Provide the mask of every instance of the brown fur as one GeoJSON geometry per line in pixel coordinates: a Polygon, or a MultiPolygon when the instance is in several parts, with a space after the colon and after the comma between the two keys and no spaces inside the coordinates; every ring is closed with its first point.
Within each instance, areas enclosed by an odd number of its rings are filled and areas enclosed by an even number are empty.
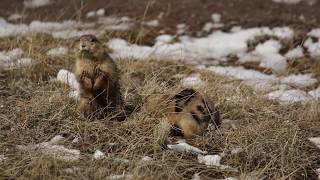
{"type": "Polygon", "coordinates": [[[209,124],[213,124],[215,128],[220,127],[220,118],[219,113],[210,100],[199,93],[192,89],[184,89],[173,97],[169,97],[168,95],[162,95],[148,96],[146,99],[146,106],[147,110],[154,106],[155,104],[162,105],[158,108],[164,110],[167,117],[168,122],[174,127],[173,129],[175,133],[182,134],[186,138],[190,138],[196,135],[200,135],[205,132],[209,124]]]}
{"type": "Polygon", "coordinates": [[[74,70],[77,81],[80,83],[80,101],[78,109],[82,112],[87,116],[94,112],[101,111],[99,108],[105,109],[102,110],[103,114],[113,112],[121,109],[123,104],[121,95],[120,91],[118,70],[115,63],[105,50],[102,45],[95,36],[91,35],[85,35],[80,37],[76,46],[75,51],[76,57],[75,70],[74,70]]]}

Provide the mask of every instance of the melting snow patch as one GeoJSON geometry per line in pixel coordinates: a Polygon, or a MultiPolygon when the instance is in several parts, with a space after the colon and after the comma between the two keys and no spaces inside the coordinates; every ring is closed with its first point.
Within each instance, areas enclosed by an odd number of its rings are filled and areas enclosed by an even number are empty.
{"type": "Polygon", "coordinates": [[[320,41],[316,42],[313,42],[311,38],[308,38],[304,43],[304,48],[305,46],[308,50],[311,56],[316,57],[316,56],[320,56],[320,41]]]}
{"type": "Polygon", "coordinates": [[[150,27],[155,27],[159,26],[159,20],[156,19],[154,20],[147,21],[142,24],[144,24],[150,27]]]}
{"type": "Polygon", "coordinates": [[[9,21],[17,21],[23,18],[23,15],[15,13],[15,14],[10,15],[8,18],[9,21]]]}
{"type": "Polygon", "coordinates": [[[123,180],[123,179],[128,180],[129,179],[133,179],[133,176],[131,175],[122,174],[120,175],[112,175],[107,177],[106,179],[109,180],[118,180],[122,179],[123,180]]]}
{"type": "Polygon", "coordinates": [[[52,3],[51,0],[25,0],[24,2],[24,6],[28,8],[36,8],[44,6],[46,6],[52,3]]]}
{"type": "Polygon", "coordinates": [[[96,150],[93,156],[95,158],[93,159],[99,160],[104,159],[106,157],[105,153],[101,152],[100,150],[96,150]]]}
{"type": "Polygon", "coordinates": [[[186,77],[181,80],[182,86],[187,87],[192,87],[197,86],[203,84],[203,81],[201,79],[201,75],[199,74],[195,74],[191,75],[187,77],[186,77]]]}
{"type": "Polygon", "coordinates": [[[303,0],[273,0],[273,2],[280,3],[293,4],[297,4],[301,2],[303,0]]]}
{"type": "Polygon", "coordinates": [[[308,92],[309,95],[316,99],[319,99],[320,101],[320,87],[319,87],[316,89],[308,92]]]}
{"type": "Polygon", "coordinates": [[[314,29],[309,32],[308,35],[313,37],[320,38],[320,28],[316,28],[318,29],[314,29]]]}
{"type": "Polygon", "coordinates": [[[3,160],[4,161],[8,158],[4,156],[6,155],[1,154],[0,157],[0,164],[3,160]]]}
{"type": "Polygon", "coordinates": [[[201,180],[200,173],[195,173],[192,178],[191,180],[201,180]]]}
{"type": "Polygon", "coordinates": [[[67,70],[63,69],[62,69],[58,72],[57,76],[57,80],[65,84],[69,85],[72,89],[70,93],[69,92],[69,97],[76,99],[78,99],[80,94],[79,86],[80,86],[76,79],[75,75],[71,72],[67,70]]]}
{"type": "Polygon", "coordinates": [[[309,138],[309,140],[310,141],[320,149],[320,137],[313,137],[309,138]]]}
{"type": "Polygon", "coordinates": [[[317,79],[313,78],[312,79],[312,74],[299,74],[297,75],[290,75],[286,77],[281,78],[280,81],[282,83],[283,83],[300,87],[301,88],[307,87],[312,85],[316,83],[317,83],[317,79]]]}
{"type": "Polygon", "coordinates": [[[260,72],[258,71],[246,69],[242,67],[226,67],[216,66],[212,66],[208,68],[208,70],[218,74],[233,78],[239,80],[277,80],[276,76],[272,75],[268,75],[260,72]]]}
{"type": "Polygon", "coordinates": [[[184,142],[182,142],[177,144],[171,145],[167,145],[168,148],[175,151],[180,152],[189,152],[193,154],[207,154],[207,152],[205,151],[203,151],[196,147],[190,145],[184,142]]]}
{"type": "Polygon", "coordinates": [[[73,89],[78,90],[79,88],[79,84],[76,79],[75,75],[71,72],[67,70],[63,69],[62,69],[58,72],[57,76],[57,80],[63,83],[68,85],[73,89]]]}
{"type": "Polygon", "coordinates": [[[220,162],[222,158],[220,155],[208,155],[202,156],[204,155],[198,155],[198,162],[201,163],[202,163],[208,166],[221,166],[220,162]]]}
{"type": "Polygon", "coordinates": [[[69,49],[65,47],[58,47],[56,48],[50,49],[47,53],[47,55],[56,56],[60,56],[68,54],[69,49]]]}
{"type": "Polygon", "coordinates": [[[268,94],[267,95],[268,98],[273,99],[277,99],[284,103],[288,103],[301,102],[309,101],[311,99],[306,92],[299,90],[295,89],[293,90],[279,90],[271,92],[268,94]]]}
{"type": "Polygon", "coordinates": [[[296,59],[304,57],[304,55],[302,47],[299,46],[289,51],[285,54],[285,57],[288,59],[296,59]]]}
{"type": "Polygon", "coordinates": [[[57,158],[61,160],[70,161],[75,161],[79,159],[80,157],[80,151],[78,150],[65,148],[63,145],[57,145],[66,139],[59,135],[52,138],[49,142],[45,142],[33,145],[25,146],[17,146],[19,149],[28,151],[32,151],[39,150],[43,153],[48,154],[52,154],[57,158]]]}
{"type": "Polygon", "coordinates": [[[148,156],[144,156],[142,159],[142,161],[152,161],[154,159],[148,156]]]}

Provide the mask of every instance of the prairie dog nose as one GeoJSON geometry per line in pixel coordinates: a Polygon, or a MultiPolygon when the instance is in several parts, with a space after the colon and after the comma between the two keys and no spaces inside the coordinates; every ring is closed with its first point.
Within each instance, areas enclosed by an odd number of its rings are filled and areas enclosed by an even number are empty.
{"type": "Polygon", "coordinates": [[[88,49],[86,45],[84,44],[80,44],[80,50],[87,50],[88,49]]]}

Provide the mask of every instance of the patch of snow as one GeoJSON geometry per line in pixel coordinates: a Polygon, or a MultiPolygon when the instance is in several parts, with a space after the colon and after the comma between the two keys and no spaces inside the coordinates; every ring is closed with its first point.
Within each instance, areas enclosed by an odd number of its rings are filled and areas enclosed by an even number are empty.
{"type": "Polygon", "coordinates": [[[95,158],[93,159],[99,160],[104,159],[106,157],[105,153],[101,152],[103,151],[97,150],[96,150],[93,156],[95,158]]]}
{"type": "Polygon", "coordinates": [[[201,178],[200,173],[195,173],[192,178],[191,180],[201,180],[201,178]]]}
{"type": "Polygon", "coordinates": [[[24,2],[24,6],[27,8],[36,8],[46,6],[52,3],[51,0],[25,0],[24,2]]]}
{"type": "Polygon", "coordinates": [[[47,55],[56,56],[62,56],[68,54],[69,50],[68,48],[64,47],[59,47],[51,49],[47,52],[47,55]]]}
{"type": "Polygon", "coordinates": [[[318,180],[320,180],[320,168],[319,168],[315,170],[317,171],[316,172],[318,176],[318,180]]]}
{"type": "Polygon", "coordinates": [[[185,33],[186,32],[186,28],[187,28],[186,24],[180,24],[176,25],[177,30],[177,34],[180,35],[185,33]]]}
{"type": "Polygon", "coordinates": [[[65,138],[64,137],[60,135],[57,135],[53,137],[48,143],[52,145],[56,145],[60,144],[65,141],[65,138]]]}
{"type": "Polygon", "coordinates": [[[157,19],[153,19],[155,20],[152,20],[144,22],[142,23],[150,27],[158,27],[159,25],[159,20],[157,19]]]}
{"type": "Polygon", "coordinates": [[[313,143],[315,145],[320,149],[320,137],[312,137],[308,139],[310,140],[309,141],[313,143]]]}
{"type": "Polygon", "coordinates": [[[105,9],[103,8],[101,8],[97,10],[96,13],[97,16],[104,16],[105,14],[105,9]]]}
{"type": "Polygon", "coordinates": [[[262,73],[258,71],[247,69],[244,68],[239,66],[240,67],[230,67],[214,66],[210,66],[212,67],[208,67],[207,70],[211,71],[220,75],[222,75],[233,78],[233,79],[242,80],[259,80],[272,81],[277,80],[277,77],[274,75],[269,75],[262,73]]]}
{"type": "Polygon", "coordinates": [[[240,147],[236,147],[238,148],[235,148],[231,150],[231,154],[237,154],[243,151],[244,150],[240,147]]]}
{"type": "Polygon", "coordinates": [[[315,99],[319,99],[320,101],[320,87],[319,87],[316,89],[308,92],[308,94],[314,98],[315,99]]]}
{"type": "Polygon", "coordinates": [[[320,28],[316,28],[318,29],[313,29],[307,34],[312,37],[320,38],[320,28]]]}
{"type": "Polygon", "coordinates": [[[199,74],[193,74],[189,76],[182,79],[181,82],[183,87],[193,87],[203,84],[203,81],[201,79],[201,75],[199,74]]]}
{"type": "Polygon", "coordinates": [[[285,54],[285,57],[288,59],[295,59],[304,57],[304,55],[302,47],[299,46],[297,47],[293,49],[292,49],[285,54]]]}
{"type": "Polygon", "coordinates": [[[221,14],[215,13],[211,15],[211,17],[214,23],[219,23],[221,20],[221,14]]]}
{"type": "Polygon", "coordinates": [[[12,14],[7,18],[9,21],[17,21],[23,18],[23,15],[16,13],[12,14]]]}
{"type": "Polygon", "coordinates": [[[8,158],[4,156],[6,155],[1,154],[0,157],[0,164],[3,160],[4,161],[8,158]]]}
{"type": "Polygon", "coordinates": [[[86,18],[91,18],[96,16],[96,12],[94,11],[90,11],[86,14],[86,18]]]}
{"type": "Polygon", "coordinates": [[[313,74],[300,74],[296,75],[294,74],[286,77],[280,78],[280,82],[286,84],[296,86],[300,88],[302,88],[310,86],[315,84],[316,82],[317,84],[317,79],[313,78],[312,75],[313,74]]]}
{"type": "Polygon", "coordinates": [[[57,76],[57,80],[65,84],[69,85],[72,89],[77,90],[79,90],[79,84],[76,79],[75,75],[71,72],[67,70],[63,69],[62,69],[58,72],[57,76]]]}
{"type": "Polygon", "coordinates": [[[238,178],[234,177],[228,177],[223,180],[240,180],[238,178]]]}
{"type": "Polygon", "coordinates": [[[277,71],[285,70],[287,66],[286,58],[279,54],[279,51],[281,47],[281,45],[278,41],[274,40],[269,40],[265,42],[261,44],[261,43],[257,45],[254,51],[248,54],[242,53],[243,54],[238,54],[239,60],[240,62],[253,61],[261,61],[260,66],[263,67],[270,68],[277,71]]]}
{"type": "Polygon", "coordinates": [[[220,155],[206,155],[204,156],[199,154],[198,157],[198,162],[201,163],[202,163],[208,166],[219,166],[221,165],[220,162],[222,158],[220,155]]]}
{"type": "Polygon", "coordinates": [[[18,68],[30,65],[32,64],[32,59],[30,58],[21,58],[24,53],[24,51],[20,48],[16,48],[12,50],[7,52],[3,51],[4,52],[0,52],[0,67],[9,68],[18,68]]]}
{"type": "Polygon", "coordinates": [[[207,152],[205,151],[203,151],[196,147],[190,145],[184,142],[180,142],[180,143],[172,145],[167,145],[168,148],[175,151],[180,152],[189,152],[193,154],[207,154],[207,152]]]}
{"type": "Polygon", "coordinates": [[[316,42],[313,42],[311,38],[308,38],[304,43],[304,48],[305,46],[308,50],[308,51],[312,57],[320,56],[320,41],[316,42]]]}
{"type": "Polygon", "coordinates": [[[76,144],[79,143],[80,139],[77,137],[75,137],[72,141],[72,143],[76,144]]]}
{"type": "Polygon", "coordinates": [[[279,90],[271,92],[267,94],[267,97],[271,99],[277,99],[281,102],[286,103],[303,102],[308,101],[311,99],[309,95],[305,92],[301,90],[295,89],[291,90],[279,90]]]}
{"type": "MultiPolygon", "coordinates": [[[[248,40],[253,40],[256,36],[271,35],[281,38],[292,38],[294,32],[289,28],[285,27],[283,28],[252,28],[243,30],[236,32],[227,33],[219,31],[214,32],[207,37],[199,38],[188,37],[186,36],[180,37],[180,42],[168,44],[160,44],[156,42],[154,46],[139,46],[134,44],[130,44],[126,41],[121,39],[114,39],[109,42],[110,46],[114,51],[115,57],[124,58],[147,59],[168,59],[193,61],[199,61],[215,59],[220,60],[226,59],[227,56],[232,55],[236,55],[242,53],[246,53],[248,40]]],[[[284,59],[281,55],[277,54],[278,56],[273,54],[264,62],[265,66],[278,65],[280,66],[276,68],[282,68],[286,65],[284,59]]]]}
{"type": "Polygon", "coordinates": [[[292,4],[297,4],[301,2],[303,0],[273,0],[273,2],[279,3],[292,4]]]}
{"type": "Polygon", "coordinates": [[[17,146],[17,147],[22,150],[29,151],[33,151],[38,150],[46,154],[51,154],[55,156],[57,158],[61,160],[68,161],[75,161],[79,159],[80,157],[80,151],[78,150],[65,148],[63,145],[59,145],[64,139],[63,137],[58,135],[53,138],[48,142],[43,142],[38,144],[26,146],[21,146],[23,145],[17,146]]]}
{"type": "Polygon", "coordinates": [[[133,176],[131,175],[122,174],[120,175],[112,175],[107,177],[106,179],[109,180],[121,180],[125,179],[126,180],[133,179],[133,176]]]}
{"type": "Polygon", "coordinates": [[[142,161],[152,161],[154,159],[148,156],[144,156],[142,159],[142,161]]]}

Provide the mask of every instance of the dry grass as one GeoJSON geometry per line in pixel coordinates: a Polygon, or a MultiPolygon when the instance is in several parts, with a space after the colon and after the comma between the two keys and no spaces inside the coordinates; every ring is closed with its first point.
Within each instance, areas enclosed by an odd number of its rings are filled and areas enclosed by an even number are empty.
{"type": "Polygon", "coordinates": [[[61,45],[70,46],[70,43],[53,39],[45,35],[35,35],[30,38],[12,39],[1,39],[0,48],[5,51],[19,46],[31,57],[35,59],[36,63],[30,67],[13,70],[1,71],[0,118],[0,154],[4,154],[7,159],[1,162],[0,171],[0,179],[104,179],[110,175],[123,173],[133,175],[135,179],[190,179],[194,173],[200,173],[203,179],[220,179],[231,176],[239,176],[243,179],[254,175],[271,179],[316,179],[315,169],[320,167],[320,157],[319,150],[308,141],[308,137],[320,135],[320,105],[316,103],[286,105],[282,105],[274,101],[267,100],[239,82],[231,80],[205,72],[200,72],[205,84],[197,89],[201,92],[208,94],[216,103],[222,118],[237,121],[239,125],[237,129],[222,128],[214,132],[211,131],[190,141],[190,143],[210,153],[217,153],[224,152],[223,164],[238,168],[239,172],[228,171],[206,166],[197,162],[197,157],[189,154],[171,152],[164,148],[164,144],[175,139],[168,136],[167,127],[160,112],[162,109],[155,104],[153,108],[154,112],[147,111],[143,106],[144,97],[153,93],[173,94],[181,90],[180,80],[175,74],[189,74],[199,71],[192,67],[178,62],[122,60],[118,61],[121,72],[122,89],[127,104],[136,108],[135,112],[123,122],[115,122],[107,120],[85,119],[76,111],[76,102],[68,97],[69,89],[64,85],[48,81],[62,68],[72,69],[73,60],[72,56],[58,57],[49,57],[44,54],[50,48],[61,45]],[[65,162],[39,152],[19,151],[16,146],[47,141],[59,134],[65,136],[68,140],[63,144],[67,147],[81,150],[81,157],[79,161],[71,162],[65,162]],[[92,155],[97,149],[109,154],[110,158],[103,160],[93,160],[92,155]],[[141,162],[141,158],[146,155],[151,156],[154,160],[150,162],[141,162]],[[239,147],[244,150],[237,154],[230,154],[231,150],[239,147]],[[71,142],[74,137],[80,137],[80,142],[75,144],[71,142]],[[129,162],[120,161],[116,158],[128,159],[129,162]],[[112,146],[108,143],[117,143],[112,146]]]}

